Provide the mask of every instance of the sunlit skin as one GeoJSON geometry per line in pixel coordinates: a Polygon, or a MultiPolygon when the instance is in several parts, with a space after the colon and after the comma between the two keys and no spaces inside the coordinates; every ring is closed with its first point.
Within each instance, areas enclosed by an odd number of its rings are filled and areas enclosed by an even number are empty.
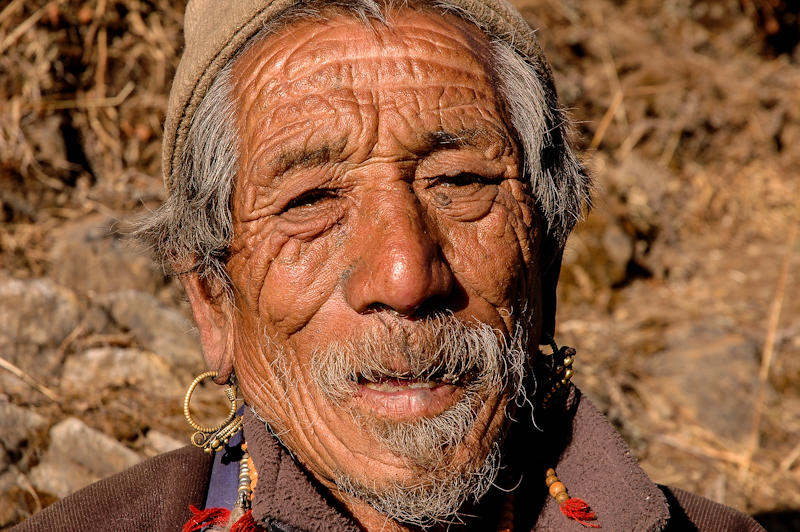
{"type": "MultiPolygon", "coordinates": [[[[315,348],[377,328],[410,327],[432,310],[447,310],[466,322],[483,321],[507,336],[512,329],[520,302],[526,302],[534,317],[533,339],[538,337],[540,227],[528,186],[521,178],[520,154],[489,68],[489,47],[481,31],[453,17],[408,10],[391,15],[388,27],[376,23],[373,30],[345,16],[296,23],[252,47],[234,63],[233,92],[241,138],[239,172],[232,200],[234,235],[228,269],[236,295],[235,308],[223,305],[213,312],[203,309],[203,293],[191,279],[185,281],[211,366],[223,370],[232,363],[246,401],[271,422],[283,441],[311,473],[336,494],[331,480],[338,471],[377,486],[416,478],[415,466],[384,448],[362,425],[370,419],[409,420],[441,413],[461,398],[461,386],[436,384],[421,388],[394,381],[379,389],[356,386],[356,393],[338,405],[322,394],[311,379],[309,363],[315,348]]],[[[505,430],[508,390],[488,391],[471,432],[453,453],[451,466],[483,460],[489,446],[505,430]]],[[[398,527],[362,503],[345,499],[346,506],[368,531],[398,527]]],[[[401,371],[401,361],[391,361],[401,371]]]]}

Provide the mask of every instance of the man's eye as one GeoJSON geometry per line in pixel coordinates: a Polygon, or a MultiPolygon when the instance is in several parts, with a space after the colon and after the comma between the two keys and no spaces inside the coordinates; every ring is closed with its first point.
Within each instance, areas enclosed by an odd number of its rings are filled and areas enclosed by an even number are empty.
{"type": "Polygon", "coordinates": [[[299,207],[301,207],[313,205],[323,200],[337,197],[335,191],[327,189],[315,189],[304,193],[290,201],[283,210],[283,212],[299,207]]]}
{"type": "Polygon", "coordinates": [[[454,176],[440,176],[435,179],[435,184],[438,185],[450,187],[462,187],[477,184],[482,186],[494,184],[495,180],[478,174],[470,173],[461,173],[454,176]]]}

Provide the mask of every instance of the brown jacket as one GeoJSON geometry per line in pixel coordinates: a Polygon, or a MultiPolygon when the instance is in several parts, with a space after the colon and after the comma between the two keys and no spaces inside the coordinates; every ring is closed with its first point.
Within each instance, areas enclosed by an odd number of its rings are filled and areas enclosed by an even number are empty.
{"type": "MultiPolygon", "coordinates": [[[[571,432],[559,446],[558,474],[572,494],[590,502],[602,531],[764,531],[762,527],[751,518],[737,511],[678,489],[656,486],[643,472],[618,434],[588,400],[575,393],[570,402],[572,417],[571,432]]],[[[90,486],[58,502],[14,528],[13,532],[44,531],[178,531],[190,516],[189,505],[204,506],[212,462],[211,458],[198,449],[188,447],[177,451],[156,457],[126,471],[90,486]]],[[[279,446],[252,415],[245,415],[245,434],[262,452],[253,455],[259,473],[254,516],[272,531],[357,531],[361,528],[325,496],[286,450],[279,446]]],[[[562,516],[556,502],[539,488],[543,483],[537,474],[532,473],[526,478],[536,480],[522,486],[518,493],[517,508],[528,509],[529,521],[520,513],[518,530],[551,531],[588,530],[562,516]]],[[[536,453],[517,445],[517,453],[531,458],[542,454],[537,446],[536,453]]]]}

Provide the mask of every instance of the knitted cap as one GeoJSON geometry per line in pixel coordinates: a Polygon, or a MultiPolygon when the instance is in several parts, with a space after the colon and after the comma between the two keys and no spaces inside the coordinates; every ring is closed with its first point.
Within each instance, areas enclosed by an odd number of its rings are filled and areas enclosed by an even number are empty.
{"type": "MultiPolygon", "coordinates": [[[[180,161],[193,115],[218,73],[245,43],[272,18],[297,4],[299,0],[189,0],[184,19],[185,46],[170,93],[163,140],[162,171],[167,189],[171,190],[180,161]]],[[[548,92],[552,91],[552,78],[549,67],[531,28],[517,10],[505,0],[450,0],[449,4],[457,6],[492,34],[501,37],[511,45],[534,66],[548,92]]]]}

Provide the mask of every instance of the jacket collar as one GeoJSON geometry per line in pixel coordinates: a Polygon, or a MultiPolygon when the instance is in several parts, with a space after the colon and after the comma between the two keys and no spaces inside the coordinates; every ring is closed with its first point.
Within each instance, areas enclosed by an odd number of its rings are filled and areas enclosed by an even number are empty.
{"type": "MultiPolygon", "coordinates": [[[[663,494],[638,465],[630,450],[605,417],[574,387],[568,399],[565,419],[554,429],[523,439],[515,446],[515,462],[525,477],[516,501],[517,508],[539,511],[524,528],[532,530],[586,531],[580,524],[564,517],[554,499],[546,494],[543,471],[538,464],[553,460],[559,478],[566,486],[571,496],[579,497],[589,503],[597,516],[596,523],[606,530],[657,531],[665,527],[669,518],[669,507],[663,494]]],[[[291,453],[279,444],[263,423],[248,408],[244,417],[244,429],[259,478],[254,495],[253,516],[259,522],[309,531],[323,530],[355,532],[361,529],[298,463],[291,453]]]]}
{"type": "MultiPolygon", "coordinates": [[[[596,523],[604,530],[659,531],[665,528],[670,516],[668,503],[662,492],[639,466],[627,445],[609,422],[579,390],[573,387],[567,402],[567,410],[572,416],[571,422],[561,430],[563,439],[556,448],[557,456],[555,469],[559,478],[566,486],[570,496],[581,498],[591,506],[597,517],[596,523]]],[[[587,531],[579,523],[565,518],[555,500],[541,489],[546,501],[532,530],[587,531]]],[[[544,487],[544,475],[540,472],[541,477],[535,480],[544,487]]],[[[541,437],[553,440],[545,432],[541,437]]]]}
{"type": "Polygon", "coordinates": [[[258,481],[254,491],[253,516],[256,521],[268,525],[277,524],[282,528],[294,528],[303,531],[328,531],[357,532],[361,529],[332,498],[324,494],[324,490],[299,464],[291,453],[281,445],[260,419],[248,407],[244,416],[244,431],[248,445],[248,451],[252,458],[258,475],[258,481]]]}

